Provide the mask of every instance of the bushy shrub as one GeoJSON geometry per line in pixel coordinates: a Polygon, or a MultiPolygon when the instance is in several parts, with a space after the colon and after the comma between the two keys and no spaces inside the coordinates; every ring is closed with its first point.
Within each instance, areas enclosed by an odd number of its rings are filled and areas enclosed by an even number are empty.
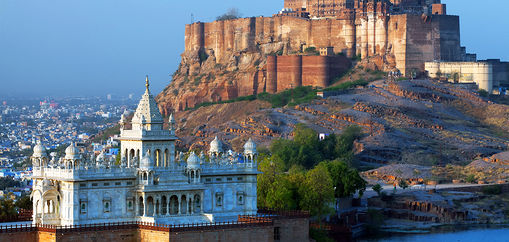
{"type": "Polygon", "coordinates": [[[498,195],[502,193],[502,187],[498,185],[494,186],[487,186],[482,188],[482,192],[487,195],[498,195]]]}

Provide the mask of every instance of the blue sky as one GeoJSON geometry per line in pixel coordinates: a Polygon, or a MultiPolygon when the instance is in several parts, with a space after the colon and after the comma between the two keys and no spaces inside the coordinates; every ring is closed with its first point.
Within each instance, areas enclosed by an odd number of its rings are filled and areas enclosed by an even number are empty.
{"type": "MultiPolygon", "coordinates": [[[[124,95],[129,93],[140,94],[144,88],[144,75],[150,76],[153,93],[158,93],[169,83],[171,74],[178,66],[184,46],[184,24],[191,23],[191,13],[197,21],[211,21],[231,7],[237,7],[244,16],[270,16],[282,7],[283,0],[259,0],[255,1],[223,0],[190,0],[186,1],[164,0],[28,0],[0,0],[0,97],[8,95],[64,96],[75,95],[95,95],[100,96],[110,93],[124,95]]],[[[476,52],[480,58],[499,58],[509,61],[509,19],[506,12],[509,7],[509,1],[485,0],[480,4],[473,0],[442,0],[447,4],[449,13],[461,16],[462,43],[469,52],[476,52]]]]}

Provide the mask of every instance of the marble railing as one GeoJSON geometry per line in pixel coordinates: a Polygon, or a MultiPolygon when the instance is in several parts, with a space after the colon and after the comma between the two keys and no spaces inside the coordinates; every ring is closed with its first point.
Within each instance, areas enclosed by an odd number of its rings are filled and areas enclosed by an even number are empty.
{"type": "Polygon", "coordinates": [[[201,165],[202,171],[203,173],[214,172],[214,173],[219,172],[226,172],[226,173],[239,171],[243,171],[256,172],[257,170],[257,164],[255,163],[228,163],[224,164],[212,163],[206,163],[201,165]]]}
{"type": "Polygon", "coordinates": [[[69,179],[73,180],[82,179],[107,178],[136,178],[136,168],[118,168],[108,169],[102,168],[80,169],[73,169],[51,168],[42,168],[40,167],[33,170],[33,176],[43,176],[47,178],[69,179]]]}
{"type": "MultiPolygon", "coordinates": [[[[94,167],[90,168],[85,168],[81,167],[76,169],[71,169],[56,167],[34,167],[32,173],[32,177],[42,177],[62,179],[83,179],[106,178],[135,178],[137,173],[137,168],[132,167],[128,168],[119,167],[105,168],[98,168],[94,167]]],[[[204,163],[199,166],[203,173],[224,173],[226,174],[240,172],[257,172],[257,163],[204,163]]],[[[162,173],[185,173],[187,167],[187,163],[176,163],[166,167],[155,167],[151,170],[162,173]]]]}
{"type": "Polygon", "coordinates": [[[124,138],[128,138],[132,137],[135,138],[143,136],[156,137],[162,137],[167,138],[172,136],[169,130],[121,130],[121,137],[124,138]]]}

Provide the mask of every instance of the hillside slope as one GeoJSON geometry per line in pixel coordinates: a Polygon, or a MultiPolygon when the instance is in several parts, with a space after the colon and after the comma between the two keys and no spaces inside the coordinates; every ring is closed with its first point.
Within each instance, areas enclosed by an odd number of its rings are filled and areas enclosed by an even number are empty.
{"type": "Polygon", "coordinates": [[[435,165],[452,163],[459,164],[467,164],[477,157],[485,157],[507,150],[509,142],[507,134],[509,130],[509,106],[492,103],[481,98],[475,93],[457,86],[424,80],[388,82],[381,81],[374,82],[366,88],[350,90],[338,96],[315,100],[310,103],[292,107],[274,108],[268,103],[257,100],[215,105],[177,113],[178,132],[182,146],[202,147],[207,148],[208,143],[216,136],[231,142],[226,145],[239,150],[242,143],[251,137],[263,146],[267,146],[273,138],[291,138],[293,127],[298,123],[304,123],[321,133],[340,133],[343,128],[353,124],[362,127],[365,135],[357,144],[357,157],[360,162],[371,164],[406,163],[425,165],[435,165]]]}

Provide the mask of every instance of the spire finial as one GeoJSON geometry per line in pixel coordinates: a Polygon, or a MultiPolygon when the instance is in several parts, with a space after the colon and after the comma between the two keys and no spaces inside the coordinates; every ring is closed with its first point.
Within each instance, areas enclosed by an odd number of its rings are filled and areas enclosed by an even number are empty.
{"type": "Polygon", "coordinates": [[[146,75],[146,84],[145,84],[147,91],[149,88],[149,82],[148,75],[146,75]]]}

